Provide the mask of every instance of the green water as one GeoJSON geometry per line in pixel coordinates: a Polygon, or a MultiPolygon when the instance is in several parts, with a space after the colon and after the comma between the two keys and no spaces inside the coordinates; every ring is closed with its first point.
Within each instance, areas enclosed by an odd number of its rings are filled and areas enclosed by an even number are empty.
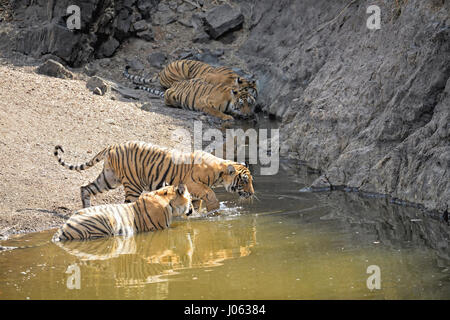
{"type": "Polygon", "coordinates": [[[413,208],[394,205],[383,199],[365,198],[355,193],[335,192],[312,193],[299,191],[315,178],[290,162],[283,160],[278,176],[255,176],[255,186],[259,200],[252,203],[240,203],[234,195],[217,191],[223,207],[219,216],[175,221],[169,230],[137,235],[127,239],[118,237],[87,242],[66,242],[60,246],[49,241],[54,230],[19,237],[1,242],[3,246],[37,245],[32,248],[0,252],[0,299],[450,299],[449,227],[438,219],[413,208]],[[370,275],[366,269],[371,265],[379,266],[381,289],[368,289],[366,281],[370,275]],[[79,282],[71,282],[78,273],[79,282]]]}

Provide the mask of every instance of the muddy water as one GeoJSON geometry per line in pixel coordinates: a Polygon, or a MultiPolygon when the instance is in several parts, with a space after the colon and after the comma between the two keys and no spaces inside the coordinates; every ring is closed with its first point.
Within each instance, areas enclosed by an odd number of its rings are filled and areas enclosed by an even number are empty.
{"type": "Polygon", "coordinates": [[[425,215],[417,209],[395,205],[384,199],[365,198],[356,194],[336,191],[316,193],[298,192],[315,178],[289,161],[282,161],[279,174],[275,176],[255,176],[255,184],[259,200],[252,203],[241,203],[232,195],[219,191],[222,208],[220,216],[176,221],[169,230],[138,235],[127,239],[121,237],[85,242],[69,242],[59,246],[49,241],[54,231],[32,234],[2,242],[3,246],[36,246],[31,248],[0,252],[0,299],[252,299],[450,299],[449,227],[438,219],[425,215]],[[379,266],[380,289],[367,289],[367,268],[372,265],[379,266]]]}

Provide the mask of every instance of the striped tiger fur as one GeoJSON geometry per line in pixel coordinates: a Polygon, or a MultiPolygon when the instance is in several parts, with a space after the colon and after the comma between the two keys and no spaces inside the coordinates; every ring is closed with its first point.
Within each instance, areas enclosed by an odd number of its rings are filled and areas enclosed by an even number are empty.
{"type": "Polygon", "coordinates": [[[225,160],[199,150],[192,152],[181,152],[177,150],[163,148],[149,143],[132,141],[124,143],[108,146],[86,163],[79,165],[66,164],[58,153],[64,151],[60,145],[55,147],[54,154],[60,164],[68,169],[78,171],[84,170],[103,160],[104,164],[103,170],[94,182],[81,187],[81,196],[83,207],[90,207],[90,196],[124,185],[125,202],[134,202],[144,190],[149,191],[156,190],[165,184],[170,185],[185,184],[195,201],[197,208],[201,200],[205,202],[207,211],[211,211],[219,208],[219,203],[214,192],[211,188],[220,186],[224,186],[227,191],[238,193],[241,198],[249,198],[253,196],[254,192],[250,170],[244,165],[233,161],[225,160]]]}
{"type": "Polygon", "coordinates": [[[224,120],[234,120],[233,116],[243,118],[247,118],[253,115],[252,103],[248,103],[254,100],[245,89],[238,91],[230,87],[223,85],[216,85],[205,82],[200,79],[193,79],[178,82],[164,92],[153,88],[143,86],[139,86],[140,89],[150,92],[150,93],[164,98],[164,102],[168,106],[203,112],[224,120]]]}
{"type": "MultiPolygon", "coordinates": [[[[182,59],[174,61],[168,64],[158,75],[161,86],[166,89],[172,87],[176,82],[185,80],[196,79],[202,79],[206,82],[214,84],[223,84],[234,88],[237,90],[246,89],[256,100],[257,96],[256,81],[250,81],[240,76],[230,68],[226,67],[214,67],[206,63],[199,61],[182,59]]],[[[129,66],[125,67],[124,76],[138,84],[150,84],[153,80],[129,74],[129,66]]]]}
{"type": "Polygon", "coordinates": [[[138,198],[136,202],[123,204],[114,204],[95,206],[77,211],[66,222],[54,235],[52,239],[54,241],[94,239],[104,237],[120,235],[126,236],[130,236],[140,232],[145,232],[165,229],[169,227],[174,216],[190,215],[193,211],[192,207],[191,196],[187,188],[183,183],[177,186],[167,186],[155,191],[143,194],[138,198]]]}

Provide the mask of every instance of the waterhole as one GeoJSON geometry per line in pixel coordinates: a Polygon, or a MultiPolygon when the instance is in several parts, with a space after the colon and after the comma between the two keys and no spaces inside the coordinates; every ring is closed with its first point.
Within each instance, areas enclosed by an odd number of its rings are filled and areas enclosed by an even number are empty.
{"type": "Polygon", "coordinates": [[[258,199],[251,202],[240,202],[235,195],[216,190],[222,207],[218,216],[175,221],[168,230],[142,234],[129,238],[120,237],[84,242],[77,241],[54,244],[50,240],[54,230],[27,235],[0,242],[4,246],[31,246],[35,247],[0,252],[0,299],[450,299],[449,227],[437,217],[414,208],[392,204],[386,199],[367,198],[359,194],[339,191],[313,193],[300,191],[309,185],[316,177],[294,162],[282,159],[277,176],[255,176],[254,183],[258,199]]]}

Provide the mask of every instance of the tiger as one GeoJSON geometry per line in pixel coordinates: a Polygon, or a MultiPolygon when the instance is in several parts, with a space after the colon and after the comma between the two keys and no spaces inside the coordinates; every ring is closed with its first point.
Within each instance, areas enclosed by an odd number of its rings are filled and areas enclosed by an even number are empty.
{"type": "MultiPolygon", "coordinates": [[[[231,69],[227,67],[214,67],[206,63],[199,61],[183,59],[184,60],[177,60],[170,63],[161,71],[158,74],[159,81],[161,86],[166,89],[170,88],[175,83],[184,80],[188,80],[197,78],[213,84],[223,84],[234,88],[238,90],[245,89],[251,94],[256,102],[257,95],[258,93],[255,81],[250,81],[240,76],[231,69]]],[[[141,84],[150,84],[153,79],[148,79],[134,75],[129,74],[129,66],[125,67],[124,76],[136,83],[141,84]]]]}
{"type": "Polygon", "coordinates": [[[218,84],[223,84],[236,87],[240,90],[243,89],[247,90],[253,98],[252,103],[255,105],[258,94],[255,81],[250,81],[240,76],[228,67],[216,67],[213,72],[206,73],[198,77],[204,80],[209,83],[218,84]]]}
{"type": "Polygon", "coordinates": [[[139,88],[161,97],[167,106],[199,111],[204,112],[225,121],[233,121],[234,117],[247,118],[253,116],[252,104],[248,103],[253,99],[245,89],[238,91],[226,85],[217,85],[205,82],[201,79],[192,79],[177,82],[164,92],[160,90],[144,86],[139,86],[139,88]]]}
{"type": "Polygon", "coordinates": [[[167,229],[171,224],[173,217],[185,215],[188,216],[193,213],[191,197],[187,187],[182,183],[177,186],[167,186],[152,192],[144,193],[134,203],[100,205],[82,209],[76,212],[66,221],[64,225],[57,230],[52,239],[53,242],[69,240],[83,240],[94,239],[111,236],[123,236],[128,237],[140,232],[145,232],[167,229]]]}
{"type": "Polygon", "coordinates": [[[61,165],[71,170],[80,171],[90,168],[103,159],[104,166],[102,171],[95,181],[80,188],[83,208],[90,207],[90,197],[99,193],[116,188],[123,184],[125,195],[125,203],[134,202],[143,191],[154,191],[166,184],[170,185],[185,184],[194,200],[194,208],[198,209],[204,201],[208,213],[219,209],[219,202],[212,188],[223,186],[228,192],[237,193],[241,199],[250,199],[254,196],[253,180],[250,170],[246,165],[216,157],[209,153],[199,150],[192,152],[183,152],[173,149],[164,148],[153,144],[140,141],[131,141],[109,146],[98,153],[89,161],[80,165],[73,165],[65,163],[59,155],[59,151],[64,152],[60,145],[55,146],[54,155],[61,165]]]}

